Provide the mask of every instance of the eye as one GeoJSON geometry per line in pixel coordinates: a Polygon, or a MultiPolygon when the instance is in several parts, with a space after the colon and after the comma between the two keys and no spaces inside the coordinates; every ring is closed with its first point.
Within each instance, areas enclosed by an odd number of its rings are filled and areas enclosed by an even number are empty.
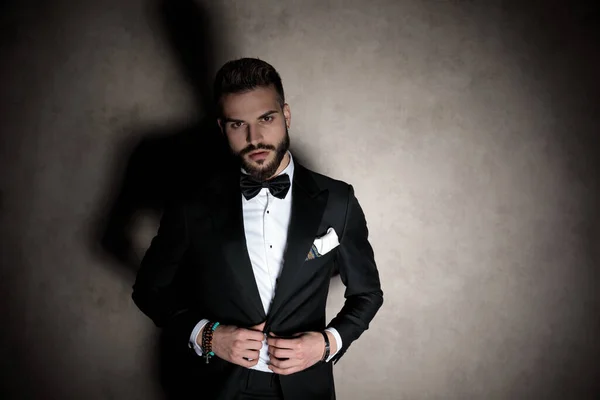
{"type": "Polygon", "coordinates": [[[231,127],[229,128],[235,129],[239,128],[242,124],[241,122],[234,122],[229,125],[231,127]]]}
{"type": "Polygon", "coordinates": [[[272,122],[274,118],[274,117],[270,115],[268,116],[263,117],[263,121],[266,122],[272,122]]]}

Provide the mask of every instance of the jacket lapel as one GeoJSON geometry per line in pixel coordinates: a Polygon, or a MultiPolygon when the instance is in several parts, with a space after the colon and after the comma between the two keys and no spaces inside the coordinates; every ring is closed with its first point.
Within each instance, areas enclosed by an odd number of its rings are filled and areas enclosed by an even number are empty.
{"type": "Polygon", "coordinates": [[[214,196],[213,211],[213,219],[216,232],[222,236],[222,247],[226,267],[230,268],[233,276],[240,290],[240,294],[247,299],[248,308],[245,310],[252,321],[264,321],[266,316],[254,275],[247,247],[243,223],[242,196],[237,182],[232,182],[232,185],[226,188],[222,187],[219,195],[214,196]]]}
{"type": "Polygon", "coordinates": [[[320,190],[308,170],[297,163],[295,167],[292,188],[292,200],[290,224],[288,230],[287,243],[282,270],[279,277],[274,298],[267,317],[266,329],[270,328],[272,318],[291,295],[293,296],[295,276],[301,268],[316,236],[327,202],[329,192],[320,190]]]}

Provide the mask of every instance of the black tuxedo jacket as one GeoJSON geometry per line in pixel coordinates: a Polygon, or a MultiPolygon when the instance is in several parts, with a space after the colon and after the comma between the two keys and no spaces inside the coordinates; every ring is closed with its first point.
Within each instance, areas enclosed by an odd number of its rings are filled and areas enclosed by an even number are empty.
{"type": "Polygon", "coordinates": [[[139,308],[166,332],[168,353],[177,360],[172,367],[179,367],[177,387],[194,399],[234,399],[240,387],[239,377],[244,368],[213,356],[208,364],[189,346],[189,337],[195,324],[203,318],[242,327],[249,327],[265,322],[265,331],[284,336],[306,331],[320,331],[331,325],[339,332],[344,344],[331,362],[319,362],[306,370],[290,375],[279,375],[285,400],[315,400],[335,398],[332,365],[337,363],[350,346],[366,329],[383,302],[383,294],[372,248],[368,241],[368,232],[364,214],[350,185],[310,171],[296,162],[292,186],[292,205],[287,245],[284,256],[284,263],[269,312],[265,313],[256,284],[245,241],[238,171],[215,178],[201,194],[174,202],[165,209],[158,231],[144,257],[133,288],[133,300],[139,308]],[[345,304],[335,318],[326,326],[325,309],[331,275],[338,270],[345,287],[345,304]],[[306,261],[314,239],[325,234],[329,227],[333,227],[339,236],[340,245],[325,255],[306,261]]]}

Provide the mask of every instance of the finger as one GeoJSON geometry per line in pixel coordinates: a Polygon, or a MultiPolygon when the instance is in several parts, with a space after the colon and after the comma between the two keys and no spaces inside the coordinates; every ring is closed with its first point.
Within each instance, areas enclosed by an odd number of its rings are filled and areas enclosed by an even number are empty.
{"type": "Polygon", "coordinates": [[[278,367],[273,365],[269,365],[269,367],[274,373],[282,375],[288,375],[301,371],[302,369],[301,367],[283,368],[278,367]]]}
{"type": "Polygon", "coordinates": [[[247,339],[244,335],[240,335],[233,341],[231,345],[231,349],[236,352],[240,352],[246,350],[260,350],[263,346],[263,342],[260,340],[247,339]]]}
{"type": "Polygon", "coordinates": [[[294,350],[275,348],[277,347],[269,347],[269,354],[271,357],[275,357],[279,359],[284,359],[293,358],[294,354],[294,350]]]}
{"type": "Polygon", "coordinates": [[[284,348],[289,348],[287,344],[288,339],[278,338],[273,338],[267,337],[267,345],[271,347],[284,348]]]}
{"type": "Polygon", "coordinates": [[[243,339],[247,340],[251,340],[260,341],[264,340],[265,336],[261,331],[250,329],[241,328],[241,332],[243,339]]]}
{"type": "Polygon", "coordinates": [[[258,357],[251,360],[250,360],[243,358],[239,358],[235,360],[233,360],[234,363],[247,368],[254,366],[258,363],[258,357]]]}
{"type": "Polygon", "coordinates": [[[274,338],[267,336],[267,345],[270,347],[277,347],[279,342],[279,339],[274,338]]]}
{"type": "Polygon", "coordinates": [[[281,369],[287,369],[297,367],[303,363],[300,360],[296,359],[287,359],[287,358],[282,360],[275,358],[271,358],[269,364],[281,369]]]}
{"type": "Polygon", "coordinates": [[[295,349],[298,343],[298,339],[271,338],[267,337],[267,345],[283,349],[295,349]]]}
{"type": "Polygon", "coordinates": [[[242,343],[242,348],[245,350],[254,350],[258,351],[258,350],[262,349],[263,345],[262,341],[254,340],[247,340],[242,343]]]}
{"type": "Polygon", "coordinates": [[[244,358],[251,360],[258,359],[259,357],[260,352],[255,350],[245,350],[241,352],[241,356],[244,358]]]}

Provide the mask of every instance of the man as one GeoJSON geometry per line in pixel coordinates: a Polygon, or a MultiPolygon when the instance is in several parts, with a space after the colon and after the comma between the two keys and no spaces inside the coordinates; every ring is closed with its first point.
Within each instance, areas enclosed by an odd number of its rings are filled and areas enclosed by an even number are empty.
{"type": "MultiPolygon", "coordinates": [[[[158,326],[167,329],[175,351],[185,353],[187,374],[184,380],[191,399],[262,399],[315,400],[335,398],[332,364],[337,362],[352,344],[366,329],[383,302],[383,294],[363,212],[350,185],[310,171],[295,161],[289,150],[291,114],[279,75],[271,65],[258,59],[244,58],[226,63],[217,73],[214,89],[219,126],[239,164],[230,171],[227,167],[207,183],[201,178],[188,184],[202,186],[202,193],[166,206],[157,234],[144,257],[133,288],[133,301],[158,326]],[[338,270],[345,287],[345,305],[333,320],[326,326],[325,309],[331,274],[338,270]]],[[[202,155],[212,149],[198,149],[198,158],[202,155]]]]}

